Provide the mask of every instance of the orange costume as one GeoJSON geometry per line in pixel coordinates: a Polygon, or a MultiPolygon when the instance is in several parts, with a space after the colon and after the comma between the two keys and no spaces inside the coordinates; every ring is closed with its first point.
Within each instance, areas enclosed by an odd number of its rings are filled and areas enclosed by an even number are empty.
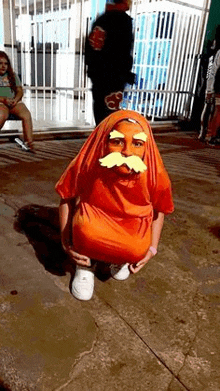
{"type": "Polygon", "coordinates": [[[56,185],[56,190],[62,199],[69,200],[79,197],[79,202],[72,221],[73,250],[92,259],[116,264],[137,263],[145,256],[151,244],[151,231],[154,211],[166,214],[172,213],[174,209],[171,192],[171,184],[152,134],[150,126],[146,119],[134,111],[122,110],[112,114],[102,121],[90,136],[77,156],[70,164],[56,185]],[[125,127],[127,118],[134,123],[135,129],[146,134],[146,144],[143,161],[147,167],[146,171],[126,176],[121,176],[114,169],[101,166],[99,159],[106,156],[106,147],[108,143],[110,133],[119,122],[123,121],[125,127]]]}

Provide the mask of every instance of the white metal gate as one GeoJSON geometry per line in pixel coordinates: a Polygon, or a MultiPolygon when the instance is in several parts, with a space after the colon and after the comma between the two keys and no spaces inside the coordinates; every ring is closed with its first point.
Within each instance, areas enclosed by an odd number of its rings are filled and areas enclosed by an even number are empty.
{"type": "MultiPolygon", "coordinates": [[[[93,0],[14,0],[0,0],[0,10],[8,30],[4,28],[4,42],[0,42],[1,49],[7,51],[11,58],[14,66],[21,78],[25,91],[25,98],[34,118],[43,121],[46,126],[56,122],[66,125],[84,126],[94,124],[92,109],[91,85],[87,77],[84,62],[84,49],[85,37],[90,29],[92,21],[96,15],[104,10],[104,0],[97,1],[93,0]]],[[[153,119],[162,118],[171,118],[190,117],[199,66],[199,57],[202,51],[204,37],[211,0],[196,0],[197,6],[194,0],[133,0],[131,15],[134,21],[134,71],[137,76],[135,85],[127,87],[124,96],[123,107],[134,109],[153,119]]]]}
{"type": "Polygon", "coordinates": [[[134,88],[128,90],[125,94],[125,99],[124,106],[137,110],[153,120],[159,118],[189,118],[191,114],[198,73],[200,62],[200,56],[202,52],[205,32],[211,0],[197,0],[195,6],[195,1],[191,0],[180,1],[176,0],[158,0],[150,1],[147,5],[144,1],[137,4],[132,13],[135,23],[134,66],[134,71],[137,76],[136,84],[134,88]]]}

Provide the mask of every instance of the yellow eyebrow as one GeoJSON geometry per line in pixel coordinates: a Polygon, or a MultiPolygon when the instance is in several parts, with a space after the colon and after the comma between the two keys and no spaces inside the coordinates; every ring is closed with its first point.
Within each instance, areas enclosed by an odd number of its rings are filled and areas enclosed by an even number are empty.
{"type": "Polygon", "coordinates": [[[138,133],[133,136],[133,139],[136,139],[141,140],[145,142],[147,140],[147,136],[146,133],[142,132],[138,133]]]}
{"type": "Polygon", "coordinates": [[[120,132],[116,130],[114,130],[110,132],[110,139],[119,138],[124,138],[125,137],[124,134],[123,134],[120,132]]]}

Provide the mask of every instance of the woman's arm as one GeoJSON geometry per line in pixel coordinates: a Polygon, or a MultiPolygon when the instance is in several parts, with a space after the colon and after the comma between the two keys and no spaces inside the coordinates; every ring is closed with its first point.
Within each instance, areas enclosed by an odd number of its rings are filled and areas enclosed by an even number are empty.
{"type": "Polygon", "coordinates": [[[64,250],[74,262],[80,265],[85,266],[91,266],[91,262],[89,258],[88,257],[78,253],[74,251],[73,247],[72,236],[72,222],[73,218],[76,208],[76,199],[73,199],[69,200],[61,200],[59,208],[59,216],[61,235],[61,242],[64,250]]]}
{"type": "Polygon", "coordinates": [[[22,99],[23,95],[23,88],[21,86],[17,86],[16,89],[16,93],[14,97],[14,101],[18,102],[17,103],[22,99]]]}
{"type": "MultiPolygon", "coordinates": [[[[10,109],[11,109],[16,106],[18,102],[22,99],[23,95],[23,90],[21,86],[17,86],[16,88],[16,92],[14,97],[12,98],[0,98],[0,99],[3,99],[2,103],[3,103],[10,109]]],[[[1,100],[0,101],[1,103],[1,100]]]]}
{"type": "MultiPolygon", "coordinates": [[[[152,224],[152,234],[151,247],[155,248],[157,250],[158,245],[164,221],[164,213],[154,211],[154,216],[152,224]]],[[[140,261],[136,264],[132,265],[130,265],[130,269],[133,273],[137,273],[154,255],[149,249],[145,257],[140,261]]]]}
{"type": "Polygon", "coordinates": [[[18,102],[22,99],[23,95],[23,88],[21,86],[17,86],[16,88],[16,92],[14,98],[10,99],[8,97],[7,103],[8,101],[7,105],[11,108],[15,107],[18,102]]]}

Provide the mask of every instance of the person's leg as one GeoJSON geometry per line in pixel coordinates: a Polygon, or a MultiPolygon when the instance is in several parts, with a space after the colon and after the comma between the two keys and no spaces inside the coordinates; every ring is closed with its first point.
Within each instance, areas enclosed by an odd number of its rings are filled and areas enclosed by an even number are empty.
{"type": "Polygon", "coordinates": [[[1,130],[4,125],[6,120],[8,119],[9,115],[9,110],[7,106],[6,106],[2,103],[0,103],[0,128],[1,130]]]}
{"type": "Polygon", "coordinates": [[[105,118],[109,115],[109,112],[107,110],[104,99],[105,97],[105,92],[99,84],[93,84],[92,92],[93,96],[93,111],[96,124],[96,126],[105,118]]]}
{"type": "Polygon", "coordinates": [[[210,145],[214,145],[215,143],[220,126],[220,104],[216,104],[214,114],[210,122],[209,127],[209,132],[208,130],[209,138],[210,138],[209,143],[210,145]]]}
{"type": "Polygon", "coordinates": [[[33,129],[32,120],[30,112],[27,108],[24,103],[20,102],[18,102],[18,103],[15,107],[10,110],[10,114],[11,113],[17,116],[18,118],[22,120],[23,134],[24,141],[27,142],[28,146],[32,149],[33,149],[33,129]]]}
{"type": "Polygon", "coordinates": [[[201,119],[201,125],[200,132],[198,138],[199,140],[204,141],[206,137],[208,128],[208,124],[210,113],[210,109],[211,105],[209,103],[205,103],[204,108],[202,112],[201,119]]]}
{"type": "Polygon", "coordinates": [[[105,118],[109,115],[116,111],[120,109],[120,104],[123,98],[124,83],[120,83],[116,81],[115,83],[109,83],[107,86],[103,83],[97,82],[99,83],[93,83],[92,93],[93,95],[93,108],[96,125],[97,125],[105,118]]]}
{"type": "Polygon", "coordinates": [[[96,126],[105,118],[109,115],[106,112],[104,102],[104,97],[97,99],[97,97],[93,97],[93,110],[96,126]]]}

